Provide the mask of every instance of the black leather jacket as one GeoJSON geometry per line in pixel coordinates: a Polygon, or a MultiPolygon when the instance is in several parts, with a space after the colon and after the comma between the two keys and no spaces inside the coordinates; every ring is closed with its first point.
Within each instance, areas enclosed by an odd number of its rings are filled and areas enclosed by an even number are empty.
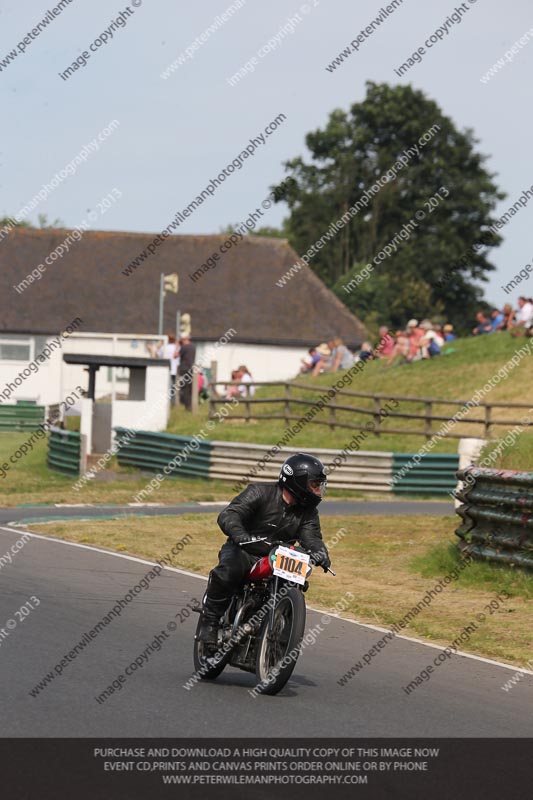
{"type": "Polygon", "coordinates": [[[218,523],[221,529],[230,539],[235,535],[248,535],[256,537],[268,537],[268,541],[246,546],[246,552],[258,556],[267,555],[274,541],[279,540],[285,542],[296,540],[312,554],[318,552],[327,553],[327,549],[323,541],[320,526],[319,516],[316,508],[307,509],[295,504],[290,506],[283,500],[282,491],[277,483],[261,483],[248,485],[218,516],[218,523]]]}

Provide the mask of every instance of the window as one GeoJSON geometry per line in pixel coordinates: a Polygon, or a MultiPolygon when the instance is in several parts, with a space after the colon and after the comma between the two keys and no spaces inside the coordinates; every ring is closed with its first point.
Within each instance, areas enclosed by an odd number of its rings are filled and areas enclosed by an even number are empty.
{"type": "Polygon", "coordinates": [[[31,340],[7,339],[0,339],[0,361],[18,361],[27,362],[32,360],[32,344],[31,340]]]}
{"type": "Polygon", "coordinates": [[[129,367],[113,367],[115,368],[108,367],[108,381],[112,383],[113,375],[113,368],[115,371],[115,378],[117,382],[129,382],[129,367]]]}

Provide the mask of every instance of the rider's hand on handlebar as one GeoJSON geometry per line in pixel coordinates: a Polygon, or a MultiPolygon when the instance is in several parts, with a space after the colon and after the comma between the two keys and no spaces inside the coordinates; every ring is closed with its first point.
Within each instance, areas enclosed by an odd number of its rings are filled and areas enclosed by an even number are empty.
{"type": "Polygon", "coordinates": [[[331,561],[326,551],[322,550],[311,554],[311,562],[317,566],[323,567],[324,572],[327,572],[331,565],[331,561]]]}

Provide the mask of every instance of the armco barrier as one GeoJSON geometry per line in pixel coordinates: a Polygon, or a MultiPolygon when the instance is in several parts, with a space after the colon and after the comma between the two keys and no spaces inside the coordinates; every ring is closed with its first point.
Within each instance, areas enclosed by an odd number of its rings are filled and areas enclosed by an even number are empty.
{"type": "Polygon", "coordinates": [[[30,403],[21,403],[7,405],[0,405],[0,430],[36,430],[45,420],[45,407],[30,403]]]}
{"type": "Polygon", "coordinates": [[[521,472],[505,470],[496,470],[472,466],[459,471],[458,478],[464,482],[461,489],[456,492],[456,497],[463,502],[456,510],[463,521],[456,533],[461,539],[459,547],[478,558],[533,568],[533,472],[521,472]]]}
{"type": "MultiPolygon", "coordinates": [[[[144,431],[136,431],[134,436],[124,428],[117,426],[114,430],[118,439],[126,437],[117,454],[119,464],[166,475],[190,475],[229,481],[244,486],[249,482],[263,482],[277,479],[282,462],[298,449],[294,447],[281,448],[267,460],[264,455],[270,451],[272,445],[203,440],[173,434],[144,431]]],[[[447,495],[455,488],[458,456],[454,454],[425,455],[419,465],[415,466],[396,484],[392,484],[392,476],[416,455],[375,451],[358,451],[341,456],[341,463],[329,471],[328,484],[331,488],[409,494],[447,495]]],[[[306,452],[319,458],[326,466],[332,464],[341,451],[333,449],[304,448],[306,452]]]]}
{"type": "Polygon", "coordinates": [[[72,475],[78,475],[85,471],[86,452],[85,443],[85,437],[80,433],[66,430],[53,426],[51,426],[48,444],[47,464],[50,469],[72,475]]]}
{"type": "Polygon", "coordinates": [[[423,454],[419,462],[415,464],[413,463],[414,453],[394,453],[393,458],[393,464],[392,468],[393,476],[396,480],[393,487],[393,494],[415,494],[448,495],[457,485],[456,475],[459,465],[459,454],[423,454]],[[402,469],[407,467],[406,471],[402,475],[402,469]]]}
{"type": "MultiPolygon", "coordinates": [[[[213,446],[209,476],[223,480],[230,480],[237,484],[249,475],[249,479],[242,484],[244,489],[247,482],[260,482],[277,480],[282,463],[287,457],[297,451],[296,448],[281,448],[269,460],[261,461],[272,446],[243,443],[212,441],[213,446]]],[[[346,455],[341,464],[331,471],[328,480],[328,487],[384,492],[391,491],[390,484],[393,454],[389,452],[360,451],[346,455]]],[[[313,449],[305,448],[305,452],[318,458],[326,465],[331,464],[340,451],[332,449],[313,449]]]]}
{"type": "Polygon", "coordinates": [[[116,426],[114,430],[117,435],[117,439],[122,439],[117,455],[119,465],[128,466],[165,475],[177,474],[205,477],[209,477],[212,442],[205,440],[197,440],[192,437],[146,431],[136,431],[134,436],[127,436],[128,429],[116,426]],[[175,463],[169,466],[174,459],[175,463]],[[166,467],[167,471],[163,472],[166,467]]]}

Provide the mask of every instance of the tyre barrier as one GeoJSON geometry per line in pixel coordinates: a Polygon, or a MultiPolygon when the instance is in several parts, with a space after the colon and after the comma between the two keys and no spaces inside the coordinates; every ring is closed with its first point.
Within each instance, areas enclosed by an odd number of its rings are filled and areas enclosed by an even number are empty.
{"type": "Polygon", "coordinates": [[[457,476],[464,484],[454,494],[462,503],[456,510],[463,522],[455,532],[460,539],[459,548],[479,559],[533,568],[533,472],[523,472],[508,470],[499,470],[470,466],[458,472],[457,476]]]}
{"type": "Polygon", "coordinates": [[[50,429],[50,433],[48,441],[47,465],[50,469],[71,475],[79,475],[85,469],[84,462],[84,438],[81,433],[66,430],[53,426],[50,429]]]}

